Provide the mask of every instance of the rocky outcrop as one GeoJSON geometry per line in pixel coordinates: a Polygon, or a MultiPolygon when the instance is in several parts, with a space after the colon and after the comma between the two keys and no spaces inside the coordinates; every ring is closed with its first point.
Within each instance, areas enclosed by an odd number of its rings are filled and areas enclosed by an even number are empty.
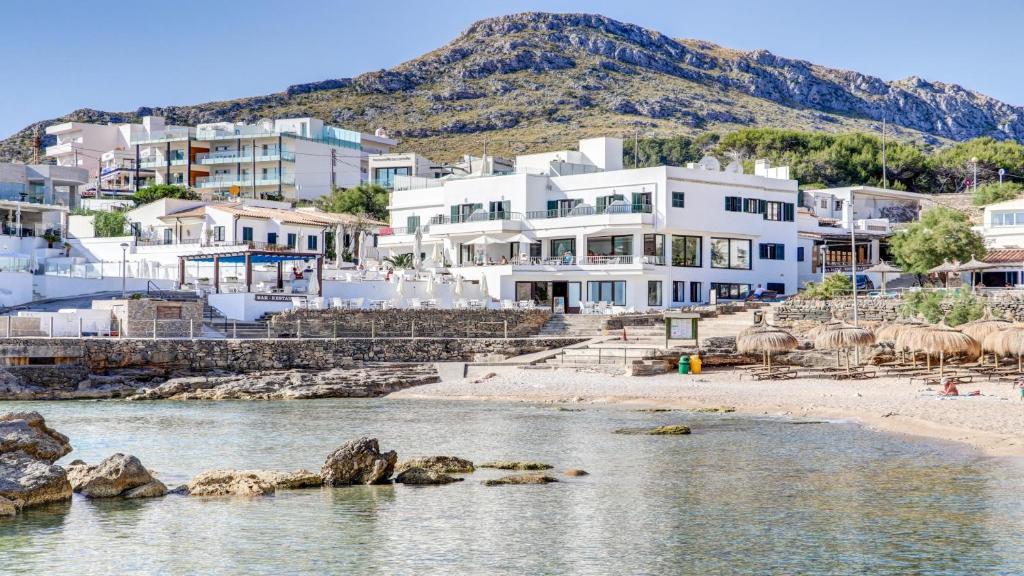
{"type": "Polygon", "coordinates": [[[136,498],[161,496],[167,493],[166,485],[154,478],[136,457],[117,453],[97,464],[91,466],[80,460],[71,463],[67,468],[68,479],[74,492],[89,498],[100,498],[123,497],[136,498]]]}
{"type": "Polygon", "coordinates": [[[15,502],[4,497],[0,497],[0,517],[16,515],[20,510],[20,506],[15,502]]]}
{"type": "Polygon", "coordinates": [[[224,496],[259,496],[274,495],[276,488],[274,484],[257,471],[223,470],[212,470],[201,473],[193,478],[185,485],[175,490],[175,492],[193,496],[207,496],[211,497],[224,496]]]}
{"type": "Polygon", "coordinates": [[[457,478],[434,470],[430,470],[418,467],[410,467],[399,473],[395,478],[395,482],[410,485],[439,485],[462,481],[464,478],[457,478]]]}
{"type": "Polygon", "coordinates": [[[0,496],[14,503],[18,508],[68,500],[72,497],[72,489],[64,469],[48,462],[36,459],[24,452],[18,451],[0,455],[0,496]]]}
{"type": "Polygon", "coordinates": [[[396,468],[396,473],[401,473],[406,470],[413,468],[419,468],[445,474],[460,473],[472,473],[475,469],[474,463],[468,460],[452,456],[431,456],[416,458],[399,463],[396,468]]]}
{"type": "Polygon", "coordinates": [[[67,437],[46,426],[44,418],[37,412],[12,412],[0,416],[0,454],[4,454],[21,451],[31,457],[51,464],[61,457],[71,452],[72,448],[67,437]]]}
{"type": "Polygon", "coordinates": [[[381,453],[377,440],[364,437],[341,446],[328,456],[321,470],[321,477],[324,484],[330,486],[338,486],[358,484],[375,484],[387,482],[393,474],[397,459],[397,453],[393,451],[381,453]]]}
{"type": "Polygon", "coordinates": [[[664,425],[651,428],[624,428],[615,430],[615,434],[659,435],[686,435],[691,433],[691,429],[687,426],[683,425],[664,425]]]}
{"type": "Polygon", "coordinates": [[[505,476],[495,479],[489,479],[482,482],[486,486],[513,485],[538,484],[544,484],[558,482],[557,478],[545,475],[524,474],[512,475],[505,476]]]}
{"type": "Polygon", "coordinates": [[[529,461],[491,461],[479,465],[480,468],[489,468],[507,470],[545,470],[553,468],[551,465],[545,463],[529,461]]]}
{"type": "Polygon", "coordinates": [[[574,477],[579,477],[589,475],[589,472],[581,469],[566,469],[563,474],[567,476],[574,477]]]}

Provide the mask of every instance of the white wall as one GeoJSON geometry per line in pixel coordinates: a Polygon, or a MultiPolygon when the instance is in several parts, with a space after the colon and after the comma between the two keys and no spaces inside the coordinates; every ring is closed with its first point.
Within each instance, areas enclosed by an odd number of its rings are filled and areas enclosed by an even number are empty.
{"type": "Polygon", "coordinates": [[[25,272],[0,272],[0,306],[5,307],[20,305],[32,301],[33,297],[33,275],[25,272]]]}
{"type": "MultiPolygon", "coordinates": [[[[120,291],[122,287],[122,281],[120,277],[108,277],[100,279],[92,278],[71,278],[63,276],[36,275],[31,277],[35,282],[35,290],[39,293],[41,298],[59,298],[72,296],[93,294],[101,292],[120,291]]],[[[145,291],[150,280],[128,277],[125,282],[126,290],[130,292],[145,291]]],[[[163,290],[171,290],[176,289],[176,282],[171,280],[151,280],[163,290]]],[[[29,293],[31,297],[31,287],[29,293]]]]}

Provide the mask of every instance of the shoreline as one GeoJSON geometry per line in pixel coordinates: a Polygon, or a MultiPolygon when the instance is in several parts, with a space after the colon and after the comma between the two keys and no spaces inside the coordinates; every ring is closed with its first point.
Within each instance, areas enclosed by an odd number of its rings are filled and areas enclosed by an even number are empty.
{"type": "Polygon", "coordinates": [[[668,375],[636,377],[603,373],[588,369],[568,368],[533,370],[487,367],[484,376],[418,386],[390,394],[386,398],[530,402],[563,404],[582,403],[690,410],[730,407],[738,415],[813,418],[847,421],[884,433],[958,443],[991,457],[1024,457],[1024,403],[1012,394],[1009,385],[983,382],[963,386],[962,394],[979,388],[984,396],[947,399],[939,398],[933,390],[898,378],[882,378],[849,382],[818,379],[803,379],[783,381],[755,381],[740,378],[740,371],[718,370],[690,376],[668,375]]]}

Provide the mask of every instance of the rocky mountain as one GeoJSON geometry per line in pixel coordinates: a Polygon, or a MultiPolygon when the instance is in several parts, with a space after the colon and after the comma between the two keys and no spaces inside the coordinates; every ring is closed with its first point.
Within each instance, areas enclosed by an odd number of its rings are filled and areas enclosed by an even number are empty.
{"type": "MultiPolygon", "coordinates": [[[[444,161],[488,146],[491,153],[512,154],[574,144],[579,137],[605,135],[663,136],[753,126],[769,126],[828,131],[878,131],[884,114],[899,138],[934,143],[983,136],[1024,141],[1024,109],[958,86],[914,77],[892,81],[775,55],[765,50],[746,52],[728,49],[704,41],[672,39],[656,31],[597,15],[524,13],[478,21],[445,46],[392,68],[345,78],[296,85],[271,95],[187,106],[140,108],[134,112],[112,113],[85,109],[37,124],[43,126],[62,120],[129,121],[146,114],[161,114],[178,124],[310,115],[347,127],[370,131],[381,126],[403,141],[403,147],[444,161]]],[[[31,160],[34,124],[0,143],[0,160],[31,160]]]]}

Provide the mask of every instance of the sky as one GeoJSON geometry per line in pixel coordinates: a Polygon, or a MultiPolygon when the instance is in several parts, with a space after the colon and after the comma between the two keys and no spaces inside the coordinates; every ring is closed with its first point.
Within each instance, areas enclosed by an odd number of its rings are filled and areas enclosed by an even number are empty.
{"type": "Polygon", "coordinates": [[[139,107],[189,104],[279,92],[292,84],[350,76],[393,66],[444,45],[478,19],[524,11],[596,13],[654,29],[675,38],[698,38],[741,50],[763,49],[828,66],[854,70],[891,80],[913,75],[962,85],[1016,105],[1024,104],[1024,76],[1018,73],[1020,22],[1024,21],[1024,3],[1019,0],[864,0],[841,2],[826,0],[703,0],[474,1],[452,0],[387,1],[271,0],[165,0],[161,1],[69,0],[5,0],[0,8],[0,138],[15,132],[32,122],[57,117],[82,107],[113,111],[133,111],[139,107]]]}

